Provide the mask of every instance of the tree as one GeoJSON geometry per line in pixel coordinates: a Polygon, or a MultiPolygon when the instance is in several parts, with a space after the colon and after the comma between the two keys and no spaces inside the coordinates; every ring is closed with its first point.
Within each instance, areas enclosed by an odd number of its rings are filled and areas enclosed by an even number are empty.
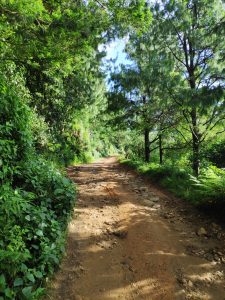
{"type": "Polygon", "coordinates": [[[124,91],[124,97],[127,98],[127,106],[131,108],[126,111],[125,117],[128,116],[128,112],[133,112],[133,117],[136,121],[135,127],[142,131],[144,138],[144,155],[146,163],[150,161],[151,152],[159,148],[160,161],[162,164],[163,158],[162,135],[171,127],[177,124],[178,120],[174,108],[176,105],[171,100],[167,90],[167,84],[171,79],[171,73],[173,70],[173,63],[166,53],[161,50],[162,46],[157,36],[157,23],[154,19],[150,29],[141,35],[135,33],[131,34],[126,49],[129,59],[134,63],[130,66],[122,66],[118,73],[112,75],[114,93],[113,102],[116,98],[115,95],[124,91]],[[157,146],[153,145],[158,142],[157,146]]]}
{"type": "Polygon", "coordinates": [[[220,0],[194,0],[172,1],[163,0],[162,5],[155,4],[155,15],[160,21],[160,33],[165,49],[171,54],[176,66],[183,78],[183,83],[178,93],[174,96],[175,102],[179,105],[184,118],[187,124],[187,129],[191,135],[192,139],[192,150],[193,154],[192,161],[193,172],[198,176],[200,165],[200,149],[201,145],[206,139],[210,131],[218,126],[224,119],[224,91],[223,93],[224,82],[221,76],[221,64],[217,58],[223,42],[220,35],[215,34],[214,30],[224,17],[224,9],[220,0]]]}

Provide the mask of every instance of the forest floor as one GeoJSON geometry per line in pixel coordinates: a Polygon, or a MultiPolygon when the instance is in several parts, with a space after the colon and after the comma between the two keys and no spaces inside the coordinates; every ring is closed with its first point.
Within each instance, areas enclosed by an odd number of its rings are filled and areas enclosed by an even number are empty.
{"type": "Polygon", "coordinates": [[[50,285],[46,299],[81,300],[140,299],[159,300],[190,299],[202,299],[225,300],[225,252],[224,231],[219,225],[206,218],[189,204],[172,196],[153,185],[130,169],[119,164],[115,157],[100,160],[95,163],[68,168],[68,174],[77,184],[79,189],[77,205],[74,211],[74,216],[69,225],[66,252],[60,269],[56,274],[50,285]]]}

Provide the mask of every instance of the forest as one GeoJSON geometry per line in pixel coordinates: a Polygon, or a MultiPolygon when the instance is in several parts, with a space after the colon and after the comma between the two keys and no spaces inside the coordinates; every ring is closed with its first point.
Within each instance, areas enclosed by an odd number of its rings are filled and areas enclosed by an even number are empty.
{"type": "Polygon", "coordinates": [[[28,0],[0,0],[0,200],[0,299],[39,299],[44,295],[46,280],[54,273],[60,262],[65,248],[66,229],[76,201],[76,185],[67,176],[65,167],[93,161],[97,158],[118,155],[121,162],[147,175],[149,179],[196,206],[216,207],[224,215],[225,199],[225,8],[223,0],[162,0],[158,1],[132,0],[28,0]],[[107,54],[103,48],[116,39],[126,40],[125,53],[131,63],[113,67],[113,62],[107,62],[103,59],[107,54]]]}

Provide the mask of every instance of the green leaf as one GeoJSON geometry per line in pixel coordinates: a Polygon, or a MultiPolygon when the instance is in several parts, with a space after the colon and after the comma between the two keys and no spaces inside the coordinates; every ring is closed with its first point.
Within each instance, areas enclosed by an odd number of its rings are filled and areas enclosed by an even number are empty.
{"type": "Polygon", "coordinates": [[[30,221],[31,220],[30,215],[28,215],[24,218],[28,221],[30,221]]]}
{"type": "Polygon", "coordinates": [[[14,287],[15,287],[23,285],[23,279],[21,278],[16,278],[14,281],[14,285],[13,283],[14,287]]]}
{"type": "Polygon", "coordinates": [[[43,274],[39,271],[36,271],[35,274],[35,276],[39,279],[43,278],[43,274]]]}
{"type": "Polygon", "coordinates": [[[0,276],[0,291],[5,289],[6,283],[5,277],[2,273],[0,276]]]}
{"type": "Polygon", "coordinates": [[[39,289],[35,290],[34,295],[35,300],[36,298],[39,299],[41,295],[42,296],[43,296],[45,292],[45,289],[43,288],[37,288],[39,289]]]}
{"type": "Polygon", "coordinates": [[[32,298],[32,287],[30,286],[28,287],[26,287],[22,289],[22,292],[26,299],[31,300],[32,298]]]}
{"type": "Polygon", "coordinates": [[[32,248],[33,248],[37,250],[39,249],[39,246],[34,244],[33,243],[32,248]]]}
{"type": "Polygon", "coordinates": [[[37,230],[36,233],[38,236],[43,236],[43,231],[41,230],[37,230]]]}
{"type": "Polygon", "coordinates": [[[13,292],[10,288],[6,288],[4,292],[5,292],[5,296],[11,299],[12,299],[13,293],[13,292]]]}
{"type": "Polygon", "coordinates": [[[27,279],[28,279],[32,282],[34,283],[35,282],[35,278],[34,278],[33,274],[29,273],[26,275],[27,279]]]}

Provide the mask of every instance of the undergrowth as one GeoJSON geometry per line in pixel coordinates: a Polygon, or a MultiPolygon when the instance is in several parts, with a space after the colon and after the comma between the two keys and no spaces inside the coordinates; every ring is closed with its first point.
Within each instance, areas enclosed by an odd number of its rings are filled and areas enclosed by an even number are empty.
{"type": "Polygon", "coordinates": [[[20,169],[19,180],[21,180],[21,187],[14,188],[8,183],[3,184],[0,188],[0,243],[1,247],[0,254],[0,265],[1,269],[0,282],[0,299],[37,299],[43,294],[44,290],[42,286],[48,276],[53,273],[54,269],[58,266],[61,257],[64,251],[64,242],[66,226],[75,200],[75,191],[71,182],[46,162],[42,160],[29,161],[29,170],[27,163],[20,169]]]}
{"type": "Polygon", "coordinates": [[[44,283],[58,265],[64,249],[66,227],[75,202],[75,189],[73,183],[68,179],[50,162],[42,158],[35,151],[33,134],[31,128],[32,113],[27,104],[28,98],[24,97],[25,93],[18,93],[18,86],[21,79],[15,77],[16,86],[13,82],[9,83],[0,75],[0,190],[0,300],[14,299],[19,300],[36,300],[44,294],[44,283]]]}
{"type": "Polygon", "coordinates": [[[205,205],[219,206],[225,204],[225,171],[214,166],[210,166],[201,171],[201,175],[197,178],[191,175],[191,170],[188,168],[183,168],[175,165],[169,164],[162,165],[155,163],[144,163],[143,161],[126,159],[121,159],[120,162],[135,168],[139,172],[149,177],[151,181],[160,185],[168,190],[177,196],[187,200],[191,202],[196,205],[204,206],[205,205]]]}

